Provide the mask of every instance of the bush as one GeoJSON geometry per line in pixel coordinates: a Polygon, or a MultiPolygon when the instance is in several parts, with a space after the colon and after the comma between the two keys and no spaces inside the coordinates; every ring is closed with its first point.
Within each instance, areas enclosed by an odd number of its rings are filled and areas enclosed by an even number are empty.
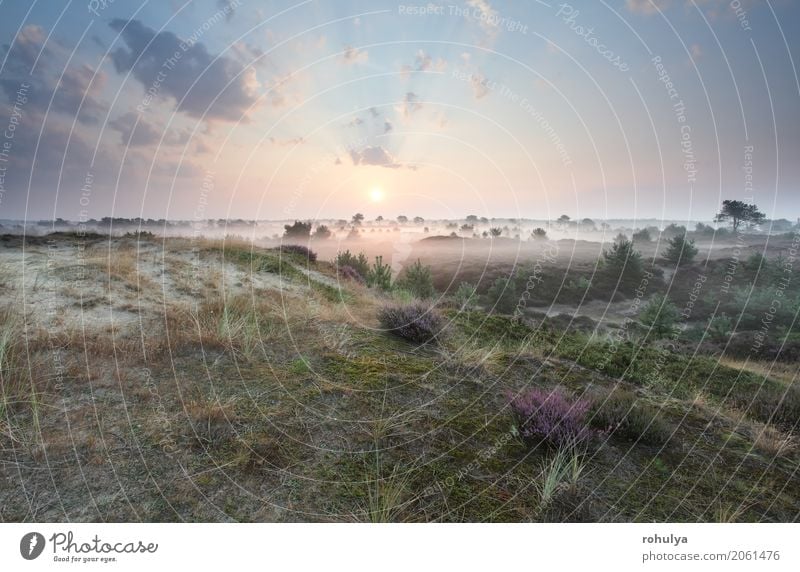
{"type": "Polygon", "coordinates": [[[414,303],[410,304],[386,306],[380,310],[378,316],[381,326],[391,333],[406,340],[416,343],[424,343],[434,340],[442,327],[442,319],[436,311],[424,304],[414,303]]]}
{"type": "Polygon", "coordinates": [[[547,234],[545,229],[538,227],[532,231],[532,235],[531,235],[534,240],[547,240],[547,234]]]}
{"type": "Polygon", "coordinates": [[[308,238],[310,235],[312,227],[312,223],[310,222],[295,221],[292,225],[284,225],[285,231],[284,237],[296,239],[301,238],[308,238]]]}
{"type": "Polygon", "coordinates": [[[402,277],[396,282],[397,286],[409,291],[417,298],[424,299],[433,297],[435,293],[430,267],[422,265],[419,259],[416,262],[406,269],[402,277]]]}
{"type": "Polygon", "coordinates": [[[462,282],[453,294],[453,300],[460,310],[464,311],[468,311],[474,308],[477,304],[477,300],[476,287],[466,282],[462,282]]]}
{"type": "Polygon", "coordinates": [[[699,251],[695,246],[694,240],[687,240],[684,235],[676,235],[668,241],[668,247],[664,253],[664,257],[667,261],[680,266],[689,264],[693,261],[699,251]]]}
{"type": "Polygon", "coordinates": [[[487,292],[486,296],[488,305],[496,312],[509,314],[514,311],[519,300],[514,281],[508,279],[504,277],[498,277],[487,292]]]}
{"type": "Polygon", "coordinates": [[[319,225],[316,229],[313,234],[313,238],[318,239],[324,240],[328,239],[332,236],[332,232],[327,225],[319,225]]]}
{"type": "Polygon", "coordinates": [[[316,262],[317,258],[317,254],[306,246],[291,244],[280,245],[279,251],[283,254],[297,255],[298,256],[306,259],[310,262],[316,262]]]}
{"type": "Polygon", "coordinates": [[[356,282],[360,284],[365,284],[366,282],[365,278],[354,268],[346,265],[338,268],[338,274],[340,279],[351,280],[356,282]]]}
{"type": "Polygon", "coordinates": [[[632,238],[633,242],[651,242],[652,240],[651,234],[647,228],[644,228],[633,233],[632,238]]]}
{"type": "Polygon", "coordinates": [[[368,271],[365,277],[367,285],[370,287],[376,287],[382,290],[387,291],[391,289],[391,273],[392,275],[391,267],[382,263],[383,257],[381,256],[377,256],[373,265],[368,271]]]}
{"type": "Polygon", "coordinates": [[[677,323],[680,317],[680,312],[678,308],[670,302],[661,294],[656,294],[651,299],[642,309],[639,314],[639,321],[646,327],[650,329],[650,335],[656,339],[670,336],[675,333],[677,323]]]}
{"type": "Polygon", "coordinates": [[[590,441],[597,434],[586,425],[586,416],[591,404],[587,401],[581,399],[571,400],[560,388],[549,391],[533,388],[512,399],[510,405],[515,417],[520,436],[531,446],[544,442],[558,448],[584,444],[590,441]]]}
{"type": "Polygon", "coordinates": [[[673,430],[661,418],[657,409],[642,403],[632,392],[621,389],[615,389],[603,399],[597,400],[592,409],[592,425],[607,432],[615,438],[656,446],[661,446],[667,443],[673,430]]]}
{"type": "Polygon", "coordinates": [[[369,264],[367,258],[363,253],[359,253],[357,256],[352,254],[348,249],[344,252],[338,252],[336,260],[336,265],[340,268],[346,266],[353,268],[360,276],[365,277],[369,271],[369,264]]]}
{"type": "Polygon", "coordinates": [[[640,253],[634,249],[633,243],[623,235],[619,234],[611,248],[603,251],[602,267],[598,277],[600,283],[610,287],[618,287],[622,292],[629,293],[639,285],[645,273],[643,261],[640,253]]]}

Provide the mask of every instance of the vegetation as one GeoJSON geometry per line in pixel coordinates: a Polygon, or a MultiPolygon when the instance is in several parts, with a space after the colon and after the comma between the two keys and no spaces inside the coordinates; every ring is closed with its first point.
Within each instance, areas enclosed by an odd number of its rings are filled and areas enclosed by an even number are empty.
{"type": "Polygon", "coordinates": [[[420,299],[425,299],[433,297],[435,293],[430,267],[422,265],[419,258],[415,263],[405,269],[403,274],[396,282],[397,286],[408,291],[416,297],[420,299]]]}
{"type": "Polygon", "coordinates": [[[292,225],[284,225],[285,232],[283,236],[287,239],[308,239],[310,235],[312,227],[312,223],[310,222],[295,221],[292,225]]]}
{"type": "Polygon", "coordinates": [[[375,258],[375,263],[368,270],[365,277],[367,285],[384,291],[390,290],[392,286],[392,271],[390,266],[383,264],[383,256],[379,256],[375,258]]]}
{"type": "Polygon", "coordinates": [[[730,220],[734,232],[737,232],[742,223],[749,225],[757,225],[763,222],[765,217],[764,213],[760,212],[755,204],[749,204],[742,201],[734,200],[724,200],[720,211],[715,218],[715,222],[722,222],[730,220]]]}
{"type": "Polygon", "coordinates": [[[496,312],[508,314],[512,313],[516,307],[519,301],[519,297],[517,293],[516,286],[514,281],[504,277],[498,277],[486,293],[486,304],[496,312]]]}
{"type": "Polygon", "coordinates": [[[662,294],[655,294],[642,309],[639,314],[639,319],[643,326],[647,329],[650,336],[656,339],[675,335],[680,317],[680,310],[673,304],[662,294]]]}
{"type": "Polygon", "coordinates": [[[362,253],[355,255],[348,250],[338,253],[336,258],[335,263],[338,268],[349,267],[356,271],[361,277],[366,277],[370,268],[367,257],[362,253]]]}
{"type": "Polygon", "coordinates": [[[670,239],[668,243],[668,247],[664,254],[664,258],[669,262],[678,265],[684,265],[689,264],[693,261],[699,251],[695,246],[694,240],[687,239],[685,235],[679,234],[670,239]]]}
{"type": "Polygon", "coordinates": [[[381,326],[392,334],[411,342],[422,344],[434,340],[441,330],[442,326],[442,319],[435,310],[423,304],[415,303],[411,304],[387,306],[381,309],[378,316],[381,326]]]}
{"type": "Polygon", "coordinates": [[[585,400],[569,398],[561,389],[546,391],[535,387],[511,399],[510,405],[515,417],[517,430],[519,434],[526,443],[535,446],[545,442],[557,448],[573,447],[586,444],[595,436],[595,432],[587,426],[587,414],[591,404],[585,400]]]}

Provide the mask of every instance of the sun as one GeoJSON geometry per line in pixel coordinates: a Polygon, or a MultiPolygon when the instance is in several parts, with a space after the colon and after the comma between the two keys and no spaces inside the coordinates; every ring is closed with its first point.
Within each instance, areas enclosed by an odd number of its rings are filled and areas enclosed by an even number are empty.
{"type": "Polygon", "coordinates": [[[372,202],[378,202],[382,201],[384,197],[384,193],[381,188],[376,186],[372,188],[369,192],[369,196],[372,202]]]}

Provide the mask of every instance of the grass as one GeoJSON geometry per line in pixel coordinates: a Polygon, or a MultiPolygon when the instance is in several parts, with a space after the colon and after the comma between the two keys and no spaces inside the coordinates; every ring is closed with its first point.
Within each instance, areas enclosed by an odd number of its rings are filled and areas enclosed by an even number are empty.
{"type": "MultiPolygon", "coordinates": [[[[66,322],[43,334],[31,327],[25,340],[22,318],[7,306],[0,317],[0,374],[3,384],[0,449],[15,452],[14,465],[0,465],[0,475],[13,485],[0,490],[3,520],[168,520],[496,521],[611,520],[617,521],[794,520],[797,514],[797,402],[788,367],[767,373],[762,362],[747,364],[678,349],[670,353],[653,344],[612,343],[552,323],[535,328],[508,316],[438,307],[448,327],[439,344],[419,347],[380,331],[378,311],[389,298],[347,280],[334,287],[335,269],[323,261],[297,260],[241,241],[167,240],[166,297],[153,296],[144,288],[140,319],[120,324],[66,322]],[[514,419],[505,396],[522,392],[533,383],[544,391],[562,386],[569,395],[594,402],[587,418],[595,428],[614,430],[589,452],[571,447],[531,447],[510,436],[514,419]],[[51,356],[54,347],[63,354],[63,388],[57,392],[47,385],[56,374],[51,356]],[[49,491],[56,480],[65,511],[46,499],[26,497],[26,490],[49,491]],[[188,271],[195,260],[192,248],[199,249],[200,283],[188,271]],[[292,287],[280,289],[279,272],[292,287]],[[87,486],[98,506],[87,501],[87,486]]],[[[148,277],[161,289],[149,259],[140,264],[115,242],[127,260],[114,265],[115,283],[145,284],[148,277]]]]}

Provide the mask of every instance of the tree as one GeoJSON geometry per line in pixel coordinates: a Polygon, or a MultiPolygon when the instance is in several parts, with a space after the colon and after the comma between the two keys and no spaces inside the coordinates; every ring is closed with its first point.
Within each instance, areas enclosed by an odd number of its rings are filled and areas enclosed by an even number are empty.
{"type": "Polygon", "coordinates": [[[722,222],[730,220],[735,233],[742,222],[751,225],[760,224],[765,219],[765,215],[758,210],[755,204],[748,204],[742,201],[732,200],[723,200],[721,211],[715,216],[715,222],[722,222]]]}
{"type": "Polygon", "coordinates": [[[291,225],[284,225],[285,231],[284,238],[301,239],[308,239],[310,235],[312,225],[311,221],[307,222],[296,221],[291,225]]]}
{"type": "Polygon", "coordinates": [[[381,215],[380,215],[376,217],[375,221],[378,222],[382,222],[384,219],[385,218],[381,215]]]}
{"type": "Polygon", "coordinates": [[[352,216],[352,224],[355,226],[360,226],[365,218],[363,214],[361,213],[357,213],[352,216]]]}
{"type": "Polygon", "coordinates": [[[584,230],[596,230],[596,223],[590,218],[584,218],[581,222],[581,226],[582,226],[584,230]]]}
{"type": "Polygon", "coordinates": [[[532,231],[532,238],[535,240],[547,240],[547,234],[545,230],[545,229],[538,227],[532,231]]]}
{"type": "Polygon", "coordinates": [[[386,291],[390,290],[392,284],[391,279],[392,271],[390,266],[383,264],[383,256],[377,256],[374,263],[365,276],[368,287],[376,287],[382,290],[386,291]]]}
{"type": "Polygon", "coordinates": [[[569,216],[565,214],[562,214],[557,220],[557,222],[561,224],[565,224],[569,222],[571,220],[569,216]]]}
{"type": "Polygon", "coordinates": [[[401,224],[404,224],[408,222],[408,217],[403,215],[399,215],[397,218],[397,222],[401,224]]]}
{"type": "Polygon", "coordinates": [[[423,217],[417,216],[415,218],[414,216],[413,222],[416,224],[421,224],[425,222],[425,220],[423,217]]]}
{"type": "Polygon", "coordinates": [[[647,228],[644,228],[633,233],[632,238],[633,242],[651,242],[652,238],[647,228]]]}
{"type": "Polygon", "coordinates": [[[329,239],[332,235],[332,233],[327,225],[319,225],[316,229],[313,235],[314,239],[329,239]]]}
{"type": "Polygon", "coordinates": [[[639,321],[650,330],[650,334],[657,338],[670,336],[675,334],[676,330],[676,325],[680,316],[680,312],[678,308],[670,302],[661,294],[656,294],[651,299],[642,309],[639,314],[639,321]]]}
{"type": "Polygon", "coordinates": [[[699,251],[694,245],[694,240],[687,240],[685,235],[677,235],[668,241],[668,247],[664,254],[666,260],[679,266],[685,265],[691,263],[699,251]]]}
{"type": "Polygon", "coordinates": [[[619,234],[611,248],[603,252],[603,274],[612,281],[619,281],[620,289],[627,290],[638,285],[644,274],[644,267],[640,253],[634,249],[634,245],[625,235],[619,234]]]}
{"type": "Polygon", "coordinates": [[[430,267],[422,265],[419,259],[406,269],[403,274],[396,282],[399,287],[408,291],[416,297],[421,299],[425,299],[434,296],[435,291],[430,267]]]}
{"type": "Polygon", "coordinates": [[[508,314],[512,313],[515,309],[519,300],[516,290],[516,286],[514,281],[504,277],[498,277],[487,292],[486,296],[489,307],[493,308],[496,312],[508,314]]]}
{"type": "Polygon", "coordinates": [[[477,215],[469,215],[466,217],[466,221],[471,223],[475,223],[478,222],[478,218],[477,215]]]}
{"type": "Polygon", "coordinates": [[[489,232],[492,238],[500,237],[503,231],[501,228],[497,227],[493,227],[489,229],[489,232]]]}

